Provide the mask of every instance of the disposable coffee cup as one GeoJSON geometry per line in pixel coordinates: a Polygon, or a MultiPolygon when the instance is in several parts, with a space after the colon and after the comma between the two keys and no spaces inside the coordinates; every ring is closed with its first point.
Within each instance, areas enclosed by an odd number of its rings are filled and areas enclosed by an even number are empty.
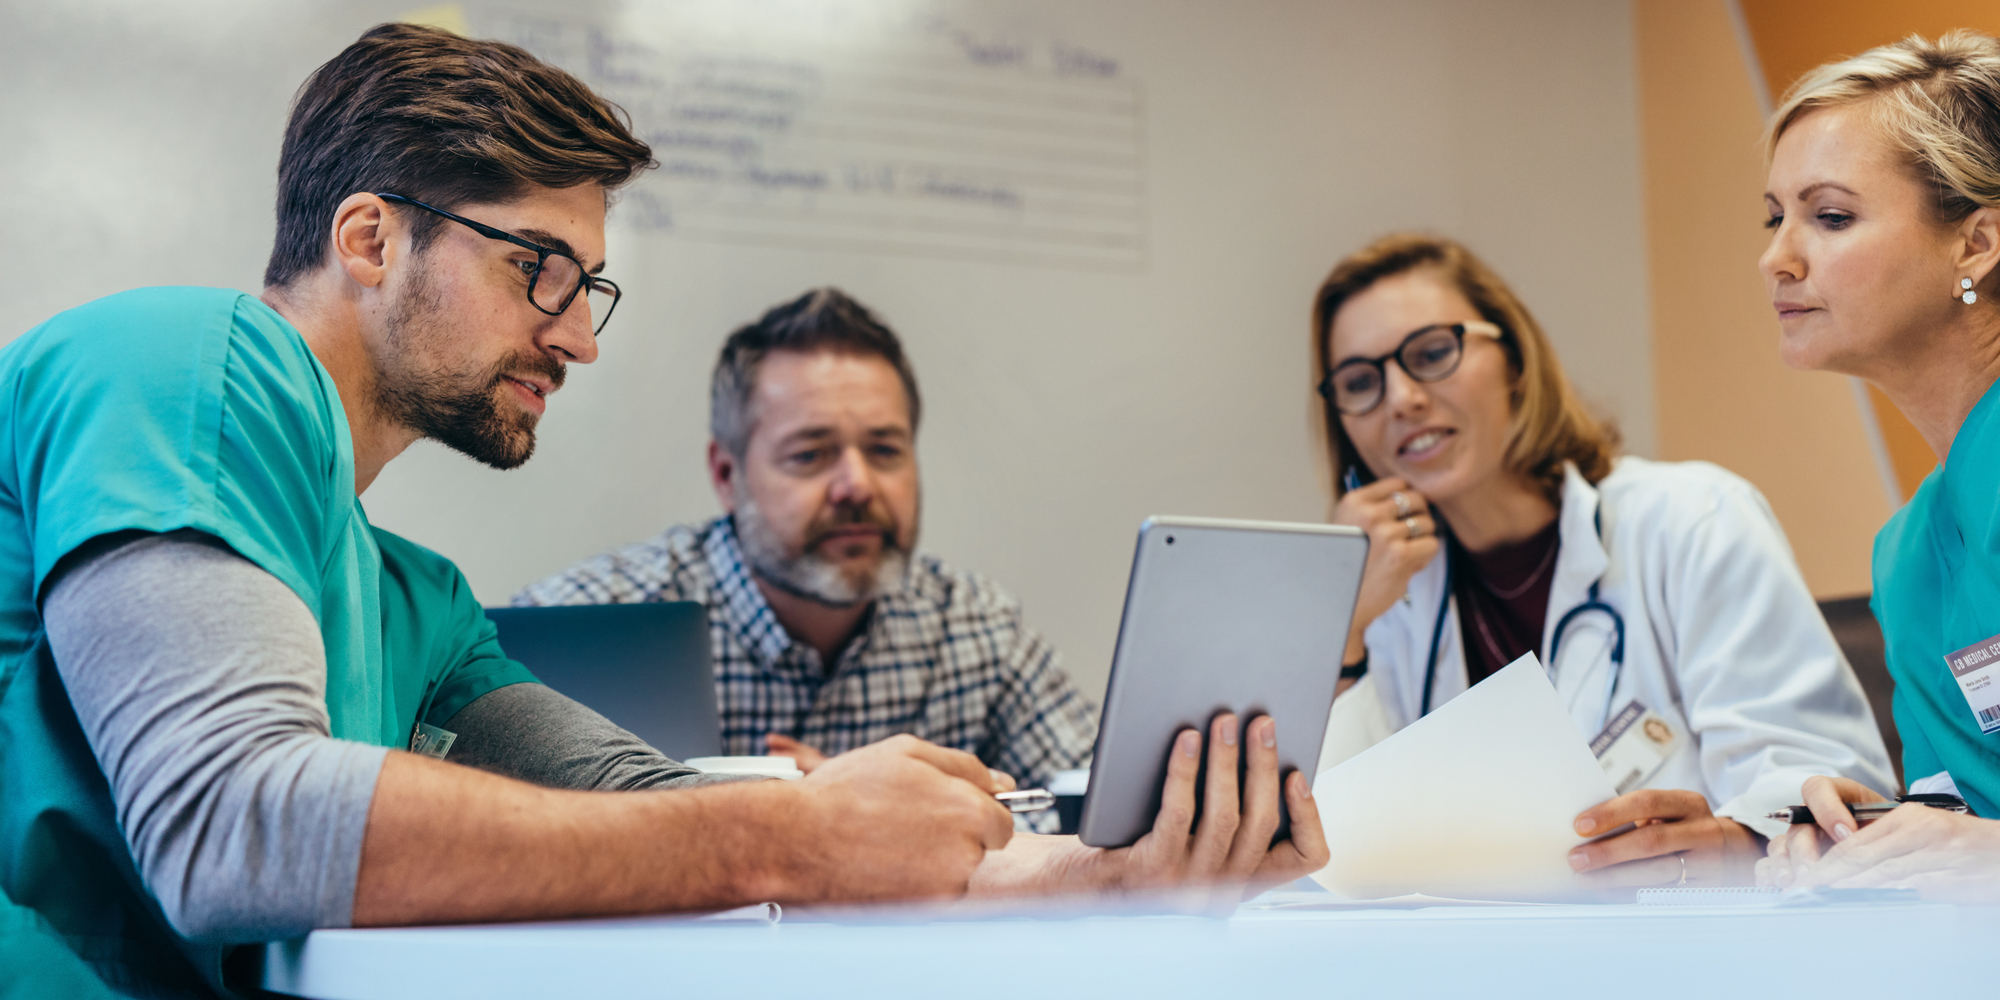
{"type": "Polygon", "coordinates": [[[798,768],[794,759],[787,756],[716,756],[692,758],[682,762],[705,773],[755,775],[787,780],[796,780],[803,777],[803,772],[798,768]]]}

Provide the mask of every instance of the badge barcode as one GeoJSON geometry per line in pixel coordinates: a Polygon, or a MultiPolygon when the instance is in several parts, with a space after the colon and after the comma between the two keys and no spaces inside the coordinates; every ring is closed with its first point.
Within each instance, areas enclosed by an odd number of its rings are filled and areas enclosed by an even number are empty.
{"type": "Polygon", "coordinates": [[[1996,722],[2000,722],[2000,705],[1976,710],[1976,714],[1983,725],[1990,725],[1996,722]]]}

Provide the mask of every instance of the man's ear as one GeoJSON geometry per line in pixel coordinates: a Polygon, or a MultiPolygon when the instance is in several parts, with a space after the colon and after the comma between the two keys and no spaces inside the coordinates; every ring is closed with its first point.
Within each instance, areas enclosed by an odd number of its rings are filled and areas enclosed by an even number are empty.
{"type": "Polygon", "coordinates": [[[372,194],[356,193],[345,199],[336,209],[332,225],[332,255],[335,263],[354,283],[373,289],[382,283],[392,262],[400,253],[407,230],[402,218],[381,199],[372,194]]]}
{"type": "Polygon", "coordinates": [[[724,511],[733,514],[735,510],[737,491],[736,479],[742,474],[741,466],[736,457],[718,441],[711,440],[708,446],[707,457],[711,484],[724,511]]]}
{"type": "Polygon", "coordinates": [[[1975,288],[1982,289],[1981,294],[1990,294],[2000,299],[2000,291],[1987,290],[1986,279],[2000,264],[2000,211],[1993,208],[1981,208],[1974,211],[1960,226],[1961,246],[1959,260],[1955,262],[1956,272],[1960,275],[1972,278],[1975,288]]]}

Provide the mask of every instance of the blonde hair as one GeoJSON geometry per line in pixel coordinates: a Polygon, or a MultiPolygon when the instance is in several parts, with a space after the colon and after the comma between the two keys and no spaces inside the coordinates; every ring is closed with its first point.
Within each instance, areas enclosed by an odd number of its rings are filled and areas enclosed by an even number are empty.
{"type": "MultiPolygon", "coordinates": [[[[1511,289],[1488,267],[1461,244],[1447,238],[1418,234],[1391,234],[1340,261],[1321,286],[1315,300],[1313,331],[1316,381],[1332,369],[1331,327],[1338,310],[1348,301],[1381,280],[1417,270],[1433,271],[1468,300],[1484,319],[1498,326],[1514,372],[1504,469],[1538,486],[1551,501],[1560,504],[1565,462],[1574,462],[1586,480],[1595,484],[1610,473],[1620,439],[1614,426],[1590,414],[1572,389],[1541,327],[1511,289]]],[[[1343,471],[1352,467],[1366,483],[1374,478],[1346,433],[1332,399],[1322,397],[1321,404],[1332,458],[1335,498],[1345,492],[1343,471]]]]}
{"type": "Polygon", "coordinates": [[[1872,123],[1905,155],[1907,164],[1936,192],[1936,217],[1943,223],[1957,222],[1981,207],[2000,207],[2000,39],[1959,28],[1932,42],[1916,35],[1810,71],[1790,87],[1768,123],[1764,142],[1767,161],[1784,132],[1813,109],[1864,104],[1872,123]]]}

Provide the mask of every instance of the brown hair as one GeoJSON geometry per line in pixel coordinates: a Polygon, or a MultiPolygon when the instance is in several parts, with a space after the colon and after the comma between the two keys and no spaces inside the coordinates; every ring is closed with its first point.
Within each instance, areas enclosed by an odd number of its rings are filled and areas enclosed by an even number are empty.
{"type": "Polygon", "coordinates": [[[1955,223],[1981,207],[2000,207],[2000,40],[1964,28],[1947,33],[1933,43],[1918,35],[1813,69],[1790,86],[1764,133],[1767,160],[1785,131],[1813,109],[1867,103],[1871,122],[1903,153],[1907,163],[1935,193],[1934,207],[1939,221],[1955,223]]]}
{"type": "Polygon", "coordinates": [[[881,358],[894,368],[905,390],[912,433],[917,429],[921,415],[921,399],[916,378],[897,335],[861,304],[836,288],[823,286],[770,309],[755,322],[739,328],[726,339],[711,378],[711,430],[713,438],[739,460],[746,452],[755,418],[751,404],[761,362],[773,351],[815,352],[826,351],[881,358]]]}
{"type": "MultiPolygon", "coordinates": [[[[277,234],[265,275],[266,285],[282,287],[321,266],[327,254],[333,214],[341,201],[358,192],[390,191],[445,208],[517,197],[528,184],[562,188],[593,182],[612,190],[655,164],[648,146],[632,135],[625,113],[569,74],[510,44],[466,39],[438,29],[408,24],[384,24],[371,29],[305,80],[294,101],[278,166],[277,234]]],[[[412,213],[413,242],[419,250],[433,238],[442,220],[430,213],[412,213]]]]}
{"type": "MultiPolygon", "coordinates": [[[[1418,269],[1431,269],[1449,286],[1460,292],[1486,320],[1498,326],[1515,375],[1504,468],[1541,488],[1551,501],[1560,504],[1564,462],[1574,462],[1585,479],[1594,484],[1610,473],[1620,439],[1614,426],[1589,414],[1572,389],[1542,329],[1511,289],[1487,266],[1462,245],[1450,239],[1418,234],[1391,234],[1340,261],[1320,288],[1315,301],[1313,328],[1316,380],[1331,370],[1331,325],[1342,305],[1377,282],[1418,269]]],[[[1334,467],[1334,496],[1344,494],[1343,472],[1352,467],[1365,483],[1375,478],[1348,437],[1331,399],[1321,398],[1322,411],[1334,467]]]]}

